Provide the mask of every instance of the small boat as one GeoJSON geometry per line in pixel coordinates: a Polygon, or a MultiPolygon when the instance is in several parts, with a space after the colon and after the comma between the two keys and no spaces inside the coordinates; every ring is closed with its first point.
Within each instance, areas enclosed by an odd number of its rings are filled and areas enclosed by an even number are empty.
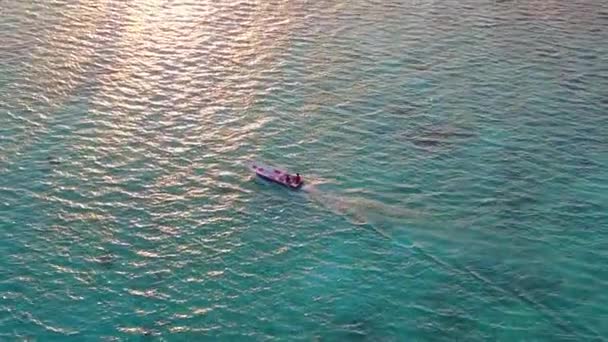
{"type": "Polygon", "coordinates": [[[255,162],[250,165],[251,169],[260,177],[272,182],[278,183],[291,189],[297,189],[301,188],[304,182],[301,179],[298,184],[291,180],[295,180],[295,175],[290,174],[286,171],[260,163],[255,162]],[[290,182],[285,181],[288,175],[290,178],[290,182]]]}

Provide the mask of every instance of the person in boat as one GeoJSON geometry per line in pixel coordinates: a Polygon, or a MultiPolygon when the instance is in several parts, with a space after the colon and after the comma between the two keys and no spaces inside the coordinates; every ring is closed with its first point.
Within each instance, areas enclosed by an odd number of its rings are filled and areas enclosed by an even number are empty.
{"type": "Polygon", "coordinates": [[[285,181],[288,185],[291,181],[291,179],[289,175],[286,175],[285,177],[285,181]]]}
{"type": "Polygon", "coordinates": [[[296,173],[296,178],[295,176],[294,182],[295,184],[299,184],[301,182],[301,178],[299,174],[300,173],[296,173]]]}

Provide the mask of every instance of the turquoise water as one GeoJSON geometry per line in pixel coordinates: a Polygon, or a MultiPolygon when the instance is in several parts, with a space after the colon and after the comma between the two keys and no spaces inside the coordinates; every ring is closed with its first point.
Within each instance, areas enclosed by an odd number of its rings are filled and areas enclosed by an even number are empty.
{"type": "Polygon", "coordinates": [[[4,0],[0,10],[0,339],[77,340],[321,340],[325,341],[604,340],[608,335],[608,8],[602,1],[269,1],[107,1],[65,0],[38,2],[4,0]],[[293,192],[254,178],[245,166],[249,160],[260,160],[301,172],[309,183],[303,192],[293,192]]]}

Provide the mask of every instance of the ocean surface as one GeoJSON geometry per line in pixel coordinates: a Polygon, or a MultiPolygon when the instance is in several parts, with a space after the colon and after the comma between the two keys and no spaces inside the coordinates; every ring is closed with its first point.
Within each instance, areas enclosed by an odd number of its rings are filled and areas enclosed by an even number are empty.
{"type": "Polygon", "coordinates": [[[596,341],[608,339],[608,4],[604,1],[499,0],[324,1],[72,0],[41,1],[0,0],[0,339],[70,340],[373,341],[596,341]],[[246,166],[254,159],[302,173],[307,183],[302,191],[294,191],[254,178],[246,166]]]}

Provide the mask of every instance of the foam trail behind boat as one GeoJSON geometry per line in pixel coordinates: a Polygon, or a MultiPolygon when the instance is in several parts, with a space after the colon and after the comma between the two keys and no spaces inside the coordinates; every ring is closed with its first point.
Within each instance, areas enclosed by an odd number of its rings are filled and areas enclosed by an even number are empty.
{"type": "Polygon", "coordinates": [[[303,186],[302,190],[309,194],[310,198],[324,207],[339,215],[346,216],[352,223],[360,225],[368,225],[375,231],[386,238],[392,240],[391,236],[379,227],[383,223],[390,221],[395,221],[400,222],[420,215],[418,213],[407,209],[392,205],[385,204],[381,202],[360,197],[341,195],[318,189],[314,184],[308,184],[303,186]]]}
{"type": "Polygon", "coordinates": [[[326,192],[315,187],[314,183],[303,187],[302,190],[308,193],[311,198],[336,214],[346,216],[351,222],[369,227],[375,232],[400,247],[413,251],[430,262],[435,264],[456,276],[472,279],[489,287],[505,295],[511,296],[525,304],[534,308],[563,331],[583,339],[595,338],[599,336],[598,332],[585,326],[579,326],[584,330],[585,334],[577,334],[570,328],[567,320],[555,313],[556,311],[536,300],[532,296],[517,288],[502,285],[480,275],[463,265],[455,264],[433,253],[418,242],[414,242],[410,245],[399,241],[380,227],[385,226],[394,228],[404,226],[397,224],[420,215],[420,213],[395,206],[384,204],[378,201],[326,192]]]}

